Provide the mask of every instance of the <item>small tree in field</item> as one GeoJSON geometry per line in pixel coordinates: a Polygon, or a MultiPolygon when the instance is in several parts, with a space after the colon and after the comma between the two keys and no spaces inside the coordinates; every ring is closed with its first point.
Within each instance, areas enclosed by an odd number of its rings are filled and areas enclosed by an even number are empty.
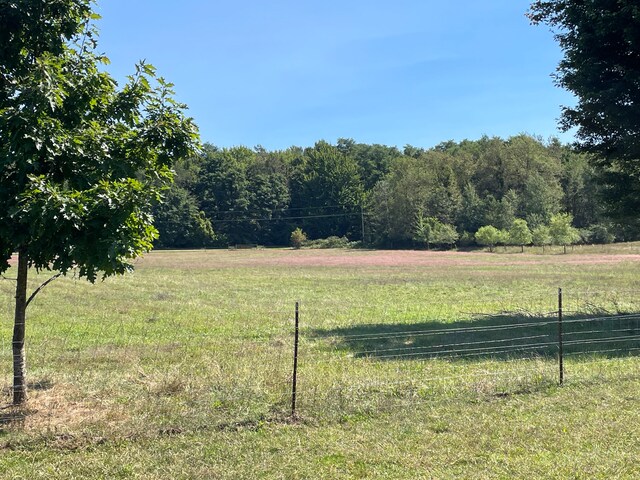
{"type": "Polygon", "coordinates": [[[510,244],[510,240],[509,231],[505,229],[498,229],[498,236],[497,245],[499,245],[503,246],[505,251],[506,251],[506,246],[510,244]]]}
{"type": "Polygon", "coordinates": [[[509,243],[512,245],[516,245],[521,246],[521,252],[524,252],[524,245],[529,245],[532,241],[532,234],[529,229],[526,221],[521,219],[515,219],[509,231],[509,243]]]}
{"type": "Polygon", "coordinates": [[[13,402],[20,405],[27,399],[25,348],[26,308],[47,281],[28,297],[27,282],[29,267],[57,272],[54,278],[76,268],[77,275],[92,281],[132,270],[131,260],[151,248],[158,231],[152,225],[151,207],[171,181],[173,160],[192,154],[198,143],[197,131],[191,120],[184,115],[185,106],[174,101],[171,85],[156,77],[153,67],[141,62],[122,88],[98,66],[108,63],[106,57],[95,53],[97,34],[91,23],[98,16],[91,12],[91,0],[17,0],[10,2],[0,1],[0,207],[0,273],[8,269],[13,252],[18,252],[15,314],[13,336],[13,402]]]}
{"type": "Polygon", "coordinates": [[[502,236],[500,230],[490,225],[479,228],[475,235],[476,242],[481,245],[490,247],[490,252],[493,252],[493,248],[500,242],[502,236]]]}
{"type": "Polygon", "coordinates": [[[567,245],[571,245],[579,241],[580,237],[578,230],[572,226],[573,217],[569,214],[565,213],[560,213],[551,217],[549,231],[553,244],[558,245],[562,245],[565,255],[567,245]]]}
{"type": "Polygon", "coordinates": [[[291,246],[296,249],[300,249],[304,243],[307,239],[307,237],[300,227],[291,232],[290,240],[291,246]]]}
{"type": "Polygon", "coordinates": [[[543,250],[543,254],[546,245],[550,245],[552,241],[551,236],[549,231],[549,227],[543,225],[539,225],[532,230],[532,241],[533,245],[537,246],[541,246],[543,250]]]}

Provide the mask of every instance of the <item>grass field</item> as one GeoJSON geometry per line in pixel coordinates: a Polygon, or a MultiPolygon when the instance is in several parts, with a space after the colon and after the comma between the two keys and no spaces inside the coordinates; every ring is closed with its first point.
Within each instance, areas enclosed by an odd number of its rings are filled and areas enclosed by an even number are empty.
{"type": "MultiPolygon", "coordinates": [[[[586,478],[640,478],[640,434],[640,325],[633,315],[609,322],[609,316],[640,313],[640,243],[576,248],[571,254],[516,253],[326,250],[158,251],[138,261],[134,274],[92,285],[70,277],[55,280],[29,307],[27,332],[30,403],[20,411],[9,406],[11,317],[13,292],[12,270],[0,282],[0,385],[3,389],[0,414],[0,478],[586,478]],[[568,337],[565,385],[559,387],[555,345],[527,347],[556,341],[557,287],[563,288],[568,337]],[[301,331],[297,418],[289,417],[293,339],[294,302],[300,302],[301,331]],[[481,344],[499,348],[476,354],[481,344]],[[610,340],[612,335],[626,335],[624,340],[610,340]],[[571,344],[571,338],[594,340],[571,344]]],[[[29,284],[34,287],[48,277],[34,274],[29,284]]]]}

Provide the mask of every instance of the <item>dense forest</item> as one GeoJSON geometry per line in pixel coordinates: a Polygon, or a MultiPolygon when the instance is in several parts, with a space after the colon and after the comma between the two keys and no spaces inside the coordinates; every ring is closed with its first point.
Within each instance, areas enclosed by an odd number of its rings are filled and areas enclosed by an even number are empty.
{"type": "Polygon", "coordinates": [[[523,134],[506,139],[485,136],[477,141],[445,142],[429,149],[407,146],[402,150],[395,147],[357,143],[350,139],[339,139],[334,145],[322,140],[307,148],[293,147],[280,151],[269,151],[259,146],[253,149],[244,147],[220,148],[206,144],[199,155],[177,164],[174,184],[153,212],[160,235],[156,243],[160,248],[188,248],[256,244],[270,246],[290,244],[292,231],[300,228],[308,240],[341,237],[367,245],[385,248],[400,248],[422,246],[449,247],[453,245],[550,243],[554,232],[565,227],[563,243],[599,243],[637,239],[638,231],[608,215],[597,172],[589,158],[554,139],[546,141],[523,134]]]}

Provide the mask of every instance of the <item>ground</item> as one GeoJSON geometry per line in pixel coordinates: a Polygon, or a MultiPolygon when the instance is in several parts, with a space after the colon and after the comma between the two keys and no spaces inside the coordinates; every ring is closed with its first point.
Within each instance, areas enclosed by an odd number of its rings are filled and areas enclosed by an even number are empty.
{"type": "MultiPolygon", "coordinates": [[[[69,276],[50,284],[29,308],[27,332],[31,397],[27,409],[9,408],[12,281],[0,280],[1,339],[0,378],[5,394],[0,415],[0,478],[638,478],[640,449],[639,371],[636,317],[627,315],[640,312],[640,244],[621,245],[578,247],[565,256],[555,251],[460,252],[262,249],[231,251],[157,251],[136,262],[136,273],[92,285],[69,276]],[[560,388],[554,346],[527,355],[508,353],[431,360],[420,354],[454,344],[464,348],[525,342],[554,343],[558,286],[564,289],[567,318],[617,318],[616,324],[603,320],[568,325],[566,334],[599,342],[580,347],[617,352],[585,354],[579,349],[566,359],[566,382],[560,388]],[[300,303],[301,333],[297,415],[290,417],[290,400],[294,302],[300,303]],[[613,334],[628,335],[623,343],[607,343],[613,334]],[[518,335],[502,335],[516,324],[518,335]],[[404,357],[386,355],[400,351],[404,357]]],[[[43,273],[30,279],[31,289],[48,277],[43,273]]]]}

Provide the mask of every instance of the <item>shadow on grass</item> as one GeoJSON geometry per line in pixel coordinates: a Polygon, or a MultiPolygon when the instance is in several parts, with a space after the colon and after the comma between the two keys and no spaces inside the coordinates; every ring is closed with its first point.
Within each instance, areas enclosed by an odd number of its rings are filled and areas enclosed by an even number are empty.
{"type": "MultiPolygon", "coordinates": [[[[19,425],[23,424],[29,415],[38,411],[29,408],[29,403],[18,406],[11,404],[11,399],[12,391],[11,387],[3,388],[1,396],[3,405],[0,406],[0,432],[2,432],[2,427],[14,425],[19,425]]],[[[48,379],[43,379],[38,381],[27,383],[27,391],[42,391],[51,389],[54,385],[52,381],[48,379]]]]}
{"type": "MultiPolygon", "coordinates": [[[[351,354],[357,358],[365,357],[382,360],[421,360],[431,358],[445,358],[455,360],[528,358],[535,357],[557,357],[559,350],[559,324],[557,316],[537,316],[518,313],[483,316],[467,320],[448,323],[429,321],[410,324],[368,324],[332,329],[317,329],[311,331],[311,338],[326,341],[331,347],[351,354]]],[[[564,316],[562,326],[563,354],[568,357],[590,354],[607,357],[619,357],[640,354],[640,312],[613,315],[578,315],[564,316]]]]}

